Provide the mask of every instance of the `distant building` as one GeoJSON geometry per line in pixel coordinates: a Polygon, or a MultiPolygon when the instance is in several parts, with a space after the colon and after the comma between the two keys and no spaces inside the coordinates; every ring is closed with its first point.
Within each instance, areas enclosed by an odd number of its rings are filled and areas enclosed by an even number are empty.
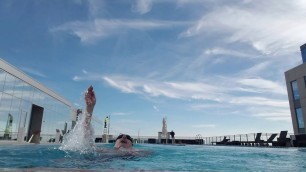
{"type": "Polygon", "coordinates": [[[40,133],[40,142],[47,142],[54,141],[55,136],[59,130],[61,135],[71,129],[75,123],[76,119],[76,111],[70,102],[33,79],[15,67],[0,58],[0,140],[15,140],[21,142],[28,141],[34,132],[40,133]]]}
{"type": "Polygon", "coordinates": [[[296,140],[296,142],[295,140],[297,146],[306,146],[306,133],[305,129],[306,119],[306,44],[305,44],[300,47],[303,63],[285,72],[286,83],[291,114],[294,133],[296,140]]]}

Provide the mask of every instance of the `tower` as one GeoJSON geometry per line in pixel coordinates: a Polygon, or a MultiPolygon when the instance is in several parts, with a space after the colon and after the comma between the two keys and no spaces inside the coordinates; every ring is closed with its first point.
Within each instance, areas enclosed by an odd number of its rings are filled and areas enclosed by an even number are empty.
{"type": "Polygon", "coordinates": [[[167,135],[167,124],[166,117],[164,117],[162,123],[163,124],[162,127],[162,133],[163,137],[166,137],[167,135]]]}

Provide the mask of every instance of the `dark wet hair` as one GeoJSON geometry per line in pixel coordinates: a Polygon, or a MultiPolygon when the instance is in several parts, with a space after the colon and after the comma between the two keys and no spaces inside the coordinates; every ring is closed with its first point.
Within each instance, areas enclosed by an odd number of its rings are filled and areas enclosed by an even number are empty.
{"type": "Polygon", "coordinates": [[[119,138],[120,139],[124,136],[122,135],[126,135],[126,138],[132,142],[133,144],[133,138],[129,135],[125,134],[121,134],[117,137],[116,142],[119,138]]]}

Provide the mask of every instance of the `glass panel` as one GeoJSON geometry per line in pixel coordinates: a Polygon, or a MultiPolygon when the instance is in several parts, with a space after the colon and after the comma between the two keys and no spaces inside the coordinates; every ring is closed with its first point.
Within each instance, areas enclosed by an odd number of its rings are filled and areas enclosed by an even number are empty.
{"type": "Polygon", "coordinates": [[[46,95],[45,100],[45,107],[50,110],[52,109],[52,105],[51,102],[52,100],[50,96],[48,95],[46,95]]]}
{"type": "Polygon", "coordinates": [[[11,129],[12,135],[11,139],[17,139],[18,126],[20,117],[20,99],[13,97],[12,98],[12,102],[10,112],[12,124],[12,128],[11,129]]]}
{"type": "Polygon", "coordinates": [[[291,83],[293,95],[294,100],[299,100],[300,98],[299,92],[298,88],[297,81],[292,81],[291,83]]]}
{"type": "Polygon", "coordinates": [[[301,51],[302,59],[304,64],[306,61],[306,48],[303,48],[301,51]]]}
{"type": "Polygon", "coordinates": [[[5,82],[6,72],[1,69],[0,70],[0,91],[3,91],[3,87],[5,82]]]}
{"type": "MultiPolygon", "coordinates": [[[[20,110],[21,108],[21,113],[23,113],[25,117],[26,118],[24,122],[25,124],[25,130],[27,133],[28,129],[28,128],[30,120],[31,113],[32,103],[28,101],[24,100],[22,100],[20,110]]],[[[27,135],[26,133],[25,136],[27,135]]],[[[21,122],[23,122],[22,120],[21,122]]]]}
{"type": "Polygon", "coordinates": [[[9,94],[13,95],[14,89],[14,85],[16,78],[13,76],[9,74],[7,74],[6,77],[4,88],[4,92],[8,93],[9,94]]]}
{"type": "Polygon", "coordinates": [[[23,81],[22,81],[18,78],[17,77],[15,83],[14,96],[15,96],[19,98],[22,98],[23,88],[24,86],[23,81]]]}
{"type": "Polygon", "coordinates": [[[33,94],[33,101],[32,99],[33,103],[33,104],[40,105],[39,100],[39,90],[35,88],[34,87],[33,94]]]}
{"type": "Polygon", "coordinates": [[[24,89],[22,97],[22,99],[30,101],[32,101],[33,95],[33,87],[26,83],[24,83],[24,89]]]}
{"type": "Polygon", "coordinates": [[[306,128],[304,126],[304,122],[303,118],[302,109],[301,108],[297,108],[296,111],[297,120],[298,124],[298,128],[306,128]]]}
{"type": "Polygon", "coordinates": [[[43,92],[41,90],[40,100],[41,98],[41,103],[42,107],[47,108],[47,107],[46,104],[47,106],[46,99],[47,95],[43,92]]]}
{"type": "Polygon", "coordinates": [[[7,127],[7,123],[9,122],[9,116],[11,104],[12,98],[13,97],[7,94],[3,93],[2,96],[0,107],[0,139],[8,139],[10,136],[10,129],[8,125],[7,127]]]}

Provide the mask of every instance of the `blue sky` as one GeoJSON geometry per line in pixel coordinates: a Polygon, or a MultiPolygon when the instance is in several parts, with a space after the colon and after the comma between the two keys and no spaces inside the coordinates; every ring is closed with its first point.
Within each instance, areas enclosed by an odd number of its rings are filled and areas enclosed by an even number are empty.
{"type": "MultiPolygon", "coordinates": [[[[302,63],[299,47],[306,42],[306,1],[300,0],[291,1],[265,0],[189,0],[118,0],[114,1],[92,0],[51,1],[31,0],[22,1],[14,0],[1,0],[0,5],[0,57],[18,68],[78,106],[84,107],[83,94],[85,89],[92,84],[97,96],[97,103],[94,112],[96,119],[102,121],[106,115],[111,115],[111,134],[128,133],[132,135],[155,135],[162,129],[162,118],[167,117],[168,130],[174,130],[177,136],[189,136],[193,137],[197,134],[208,136],[262,132],[278,132],[282,130],[293,131],[284,76],[284,72],[302,63]]],[[[102,126],[95,122],[96,134],[102,133],[102,126]]]]}

